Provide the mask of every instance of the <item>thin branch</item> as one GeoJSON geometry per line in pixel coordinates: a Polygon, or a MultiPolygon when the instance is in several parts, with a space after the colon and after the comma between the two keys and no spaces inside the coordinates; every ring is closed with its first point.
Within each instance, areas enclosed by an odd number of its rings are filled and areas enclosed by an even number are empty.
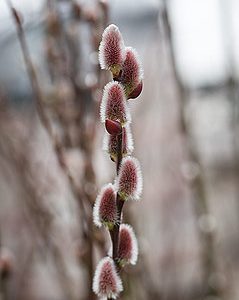
{"type": "MultiPolygon", "coordinates": [[[[39,117],[42,124],[48,133],[52,142],[58,161],[58,162],[64,173],[68,179],[70,185],[73,193],[79,204],[82,212],[82,219],[85,220],[85,214],[86,216],[85,209],[83,203],[83,195],[79,187],[76,183],[65,161],[63,148],[59,140],[54,134],[49,120],[43,106],[44,99],[32,61],[30,57],[30,54],[25,35],[22,25],[22,21],[20,16],[16,9],[12,6],[11,0],[6,0],[6,1],[11,12],[16,25],[17,33],[21,48],[27,70],[28,76],[31,83],[33,93],[36,101],[36,105],[39,117]]],[[[84,225],[81,227],[84,228],[84,225]]]]}
{"type": "MultiPolygon", "coordinates": [[[[121,216],[124,202],[120,197],[119,193],[117,193],[116,203],[117,207],[117,215],[118,219],[117,222],[113,228],[110,232],[112,243],[112,256],[115,262],[116,266],[118,266],[117,257],[118,259],[118,247],[119,231],[121,220],[121,216]]],[[[118,175],[120,166],[122,159],[122,148],[123,146],[122,133],[118,135],[117,153],[116,170],[117,175],[118,175]]]]}

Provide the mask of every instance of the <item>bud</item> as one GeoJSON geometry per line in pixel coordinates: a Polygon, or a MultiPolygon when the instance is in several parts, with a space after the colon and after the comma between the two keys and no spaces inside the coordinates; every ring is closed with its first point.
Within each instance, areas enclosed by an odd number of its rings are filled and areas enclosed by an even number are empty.
{"type": "Polygon", "coordinates": [[[128,95],[128,99],[134,99],[138,97],[141,93],[143,88],[143,81],[141,80],[140,82],[134,90],[128,95]]]}
{"type": "Polygon", "coordinates": [[[118,192],[121,197],[122,200],[126,200],[131,199],[137,200],[140,198],[142,191],[142,177],[139,163],[137,159],[129,156],[124,158],[123,159],[120,166],[119,175],[116,180],[117,188],[118,192]]]}
{"type": "Polygon", "coordinates": [[[95,202],[93,209],[93,220],[96,226],[100,227],[103,225],[102,224],[109,228],[110,231],[114,226],[117,221],[117,217],[116,198],[116,192],[113,185],[111,183],[106,185],[101,189],[101,190],[95,202]]]}
{"type": "Polygon", "coordinates": [[[116,121],[108,120],[108,118],[105,122],[105,127],[107,132],[111,135],[118,135],[122,132],[122,128],[120,123],[116,121]]]}
{"type": "MultiPolygon", "coordinates": [[[[117,156],[118,140],[117,141],[118,137],[114,135],[111,135],[107,134],[104,136],[103,145],[103,150],[110,154],[112,160],[115,161],[116,161],[117,156]]],[[[130,155],[133,151],[134,149],[132,136],[130,126],[127,124],[126,126],[122,128],[122,135],[123,149],[122,153],[123,157],[130,155]]]]}
{"type": "Polygon", "coordinates": [[[100,109],[101,120],[103,124],[107,119],[114,121],[117,121],[121,123],[121,126],[125,125],[126,122],[130,122],[131,120],[129,110],[127,106],[124,90],[123,86],[120,83],[116,82],[109,82],[105,87],[103,93],[100,109]]]}
{"type": "Polygon", "coordinates": [[[110,24],[104,31],[102,36],[102,40],[99,47],[99,59],[100,65],[102,69],[106,69],[111,71],[113,75],[113,77],[117,77],[119,74],[121,70],[122,65],[125,58],[125,48],[123,39],[118,27],[113,24],[110,24]]]}
{"type": "Polygon", "coordinates": [[[130,264],[135,265],[137,261],[138,255],[138,245],[136,237],[134,232],[131,226],[127,224],[121,224],[120,229],[119,238],[119,242],[118,257],[120,265],[123,266],[126,264],[130,264]]]}
{"type": "Polygon", "coordinates": [[[98,296],[99,297],[103,299],[107,299],[109,298],[116,299],[120,292],[123,291],[122,281],[117,273],[114,262],[110,257],[104,257],[99,263],[96,269],[93,281],[93,290],[98,296]]]}
{"type": "MultiPolygon", "coordinates": [[[[136,50],[130,47],[126,47],[126,57],[123,66],[123,68],[120,82],[121,81],[124,85],[127,96],[128,94],[129,96],[140,83],[142,81],[143,77],[143,70],[137,53],[136,50]]],[[[140,86],[139,85],[139,90],[140,90],[140,86]]]]}

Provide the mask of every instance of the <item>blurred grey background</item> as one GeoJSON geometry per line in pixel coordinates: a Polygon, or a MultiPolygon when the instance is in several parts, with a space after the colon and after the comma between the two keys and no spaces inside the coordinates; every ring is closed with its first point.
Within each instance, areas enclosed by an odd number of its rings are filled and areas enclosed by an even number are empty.
{"type": "MultiPolygon", "coordinates": [[[[109,23],[114,23],[120,28],[126,44],[136,48],[142,59],[144,70],[144,87],[142,95],[130,104],[133,115],[132,129],[135,143],[135,156],[141,161],[144,179],[143,201],[129,204],[125,215],[134,225],[140,244],[139,266],[126,271],[131,280],[122,299],[238,300],[239,259],[239,190],[238,186],[239,172],[238,84],[239,66],[239,0],[130,0],[110,0],[109,5],[109,23]]],[[[0,88],[10,103],[11,116],[1,117],[0,160],[0,209],[1,243],[11,254],[14,267],[6,288],[1,294],[3,299],[93,299],[86,296],[84,267],[76,265],[75,246],[78,242],[77,230],[79,219],[75,208],[76,204],[67,182],[60,169],[49,137],[36,116],[31,86],[26,71],[14,23],[5,1],[0,1],[0,88]],[[51,228],[47,244],[55,243],[60,250],[66,270],[62,279],[60,267],[55,270],[51,257],[42,245],[32,232],[31,218],[36,218],[22,205],[27,190],[22,191],[21,165],[17,172],[14,166],[20,159],[10,152],[24,146],[28,145],[27,160],[29,164],[31,183],[44,207],[51,216],[51,228]],[[71,292],[71,296],[64,295],[64,283],[71,292]],[[23,276],[25,268],[29,265],[30,270],[23,276]]],[[[47,9],[45,1],[14,0],[13,5],[24,16],[24,28],[31,56],[43,90],[49,94],[56,85],[50,78],[45,57],[45,26],[47,9]]],[[[92,188],[97,190],[114,176],[113,166],[106,154],[101,151],[103,131],[100,121],[96,119],[96,134],[91,157],[96,179],[92,188]]],[[[81,72],[78,81],[87,87],[96,81],[96,76],[92,68],[96,54],[91,48],[88,27],[83,23],[80,27],[79,43],[81,59],[75,61],[75,65],[81,72]]],[[[72,147],[65,155],[73,173],[80,178],[85,156],[76,155],[76,147],[72,147]]],[[[69,1],[57,1],[62,21],[66,26],[70,22],[69,1]]],[[[91,9],[97,1],[78,1],[79,5],[91,9]]],[[[100,259],[99,251],[94,247],[94,265],[100,259]]],[[[35,224],[37,232],[45,221],[35,224]]],[[[105,235],[106,245],[109,238],[105,235]]]]}

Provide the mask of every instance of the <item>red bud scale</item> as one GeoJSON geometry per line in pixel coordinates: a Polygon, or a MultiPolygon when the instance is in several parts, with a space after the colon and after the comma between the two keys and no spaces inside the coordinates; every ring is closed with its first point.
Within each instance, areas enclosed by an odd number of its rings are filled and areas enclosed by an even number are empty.
{"type": "Polygon", "coordinates": [[[111,135],[115,135],[115,136],[120,134],[122,131],[122,127],[120,123],[116,121],[110,120],[107,119],[105,122],[105,127],[107,132],[111,135]]]}

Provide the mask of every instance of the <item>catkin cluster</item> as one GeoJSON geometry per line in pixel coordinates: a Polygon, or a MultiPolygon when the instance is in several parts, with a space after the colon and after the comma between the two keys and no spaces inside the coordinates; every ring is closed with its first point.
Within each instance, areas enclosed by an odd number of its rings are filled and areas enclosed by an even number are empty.
{"type": "Polygon", "coordinates": [[[122,219],[122,210],[125,202],[129,200],[139,200],[142,192],[142,177],[139,163],[137,159],[132,157],[133,147],[133,143],[130,125],[131,123],[131,117],[128,105],[129,99],[135,99],[140,95],[143,85],[142,81],[143,77],[143,71],[137,53],[133,48],[125,46],[122,36],[117,26],[110,24],[104,31],[99,49],[99,61],[102,69],[109,70],[112,74],[113,80],[106,85],[104,89],[100,109],[100,118],[105,127],[106,131],[103,143],[103,148],[110,156],[111,160],[115,162],[116,166],[116,178],[114,183],[109,183],[103,186],[95,202],[93,210],[93,219],[96,226],[101,227],[102,225],[106,227],[111,236],[112,246],[107,256],[100,261],[96,269],[93,284],[93,291],[102,299],[116,299],[120,292],[124,290],[118,271],[127,264],[136,264],[138,255],[138,246],[136,237],[131,225],[121,223],[122,219]]]}

